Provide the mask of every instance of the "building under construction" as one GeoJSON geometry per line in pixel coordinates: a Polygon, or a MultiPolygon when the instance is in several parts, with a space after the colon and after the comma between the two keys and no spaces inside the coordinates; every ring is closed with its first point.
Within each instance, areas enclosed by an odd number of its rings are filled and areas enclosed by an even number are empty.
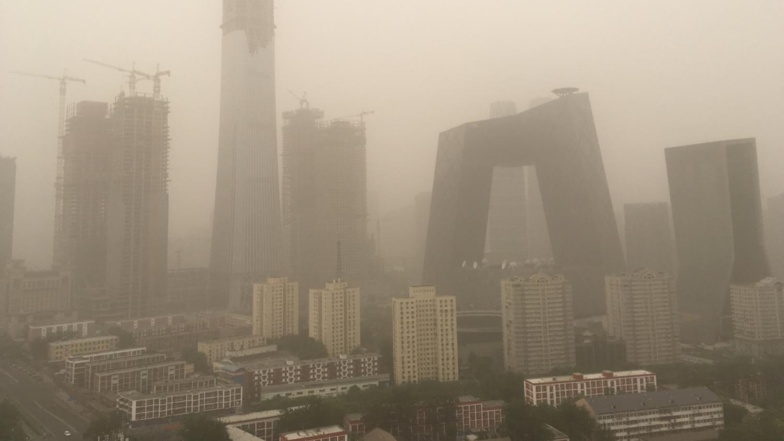
{"type": "Polygon", "coordinates": [[[0,156],[0,273],[1,275],[7,261],[8,263],[12,256],[13,231],[14,213],[15,189],[16,163],[14,158],[0,156]]]}
{"type": "Polygon", "coordinates": [[[283,220],[288,242],[289,259],[292,272],[303,288],[318,287],[336,276],[336,261],[338,241],[342,249],[342,277],[352,282],[360,281],[367,275],[368,245],[366,224],[367,210],[365,125],[361,118],[322,121],[323,111],[309,108],[304,101],[300,109],[284,113],[283,140],[283,161],[282,198],[283,220]]]}
{"type": "Polygon", "coordinates": [[[62,224],[58,227],[60,244],[54,248],[59,252],[54,257],[55,267],[69,268],[73,274],[74,307],[91,316],[110,314],[106,318],[116,316],[122,311],[107,312],[104,303],[106,276],[107,227],[106,211],[112,166],[112,140],[108,115],[108,103],[86,101],[70,106],[67,113],[65,133],[62,139],[63,151],[62,204],[63,210],[59,220],[62,224]]]}
{"type": "Polygon", "coordinates": [[[167,100],[145,94],[133,94],[129,96],[122,94],[115,100],[109,119],[112,151],[111,180],[108,193],[107,216],[107,296],[127,302],[126,313],[127,317],[139,317],[151,314],[166,302],[168,219],[168,161],[169,143],[168,120],[169,105],[167,100]]]}

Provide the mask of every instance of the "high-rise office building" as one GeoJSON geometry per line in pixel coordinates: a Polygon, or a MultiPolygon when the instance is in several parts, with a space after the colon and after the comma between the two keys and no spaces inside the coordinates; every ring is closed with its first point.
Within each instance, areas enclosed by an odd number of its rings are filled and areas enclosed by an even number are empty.
{"type": "Polygon", "coordinates": [[[409,287],[409,296],[405,298],[395,298],[392,303],[393,317],[393,351],[394,379],[396,384],[426,381],[456,381],[458,377],[457,331],[456,320],[456,301],[454,296],[436,296],[436,287],[430,286],[409,287]]]}
{"type": "MultiPolygon", "coordinates": [[[[74,293],[80,297],[74,299],[74,307],[89,315],[93,315],[94,302],[89,301],[88,295],[102,292],[106,285],[107,221],[108,198],[113,168],[112,159],[112,142],[120,140],[122,136],[112,137],[107,103],[84,101],[70,107],[67,116],[65,133],[62,140],[63,149],[62,214],[56,219],[62,223],[56,230],[60,234],[55,238],[61,242],[55,247],[54,266],[70,268],[73,275],[74,293]]],[[[125,122],[124,128],[131,127],[125,122]]]]}
{"type": "Polygon", "coordinates": [[[563,275],[539,273],[530,276],[504,279],[501,283],[503,340],[505,369],[530,375],[547,373],[555,368],[572,367],[576,364],[575,351],[574,322],[572,287],[563,275]]]}
{"type": "Polygon", "coordinates": [[[309,336],[324,343],[330,357],[348,354],[360,346],[360,289],[356,287],[351,288],[347,282],[338,279],[326,284],[324,289],[311,289],[309,293],[309,311],[308,324],[309,336]]]}
{"type": "Polygon", "coordinates": [[[304,101],[302,107],[294,111],[284,113],[282,198],[284,226],[288,237],[291,271],[305,286],[316,286],[334,275],[335,257],[339,241],[342,249],[342,276],[351,281],[364,280],[367,271],[369,242],[367,236],[366,144],[364,123],[360,120],[344,120],[322,121],[323,111],[309,108],[304,101]]]}
{"type": "Polygon", "coordinates": [[[252,284],[284,269],[281,265],[282,238],[280,212],[275,96],[274,11],[273,0],[223,0],[221,96],[217,176],[210,264],[212,276],[213,305],[235,309],[250,306],[252,284]]]}
{"type": "Polygon", "coordinates": [[[734,340],[736,348],[740,353],[754,357],[771,356],[779,356],[784,354],[784,284],[774,278],[766,278],[756,283],[746,284],[734,284],[730,286],[730,293],[734,340]]]}
{"type": "Polygon", "coordinates": [[[627,267],[630,272],[640,268],[644,268],[673,274],[675,269],[674,260],[675,255],[670,217],[669,203],[661,202],[656,203],[629,203],[624,205],[624,231],[627,267]]]}
{"type": "Polygon", "coordinates": [[[416,195],[414,205],[415,224],[414,265],[414,269],[421,274],[424,261],[425,249],[432,196],[432,192],[423,192],[416,195]]]}
{"type": "MultiPolygon", "coordinates": [[[[492,172],[492,179],[488,213],[487,232],[485,244],[485,256],[491,264],[506,261],[525,262],[527,254],[526,181],[525,166],[509,167],[495,166],[492,172]]],[[[499,101],[491,104],[490,111],[490,118],[500,118],[517,114],[515,101],[499,101]]]]}
{"type": "Polygon", "coordinates": [[[766,249],[770,262],[772,272],[774,276],[780,279],[784,279],[784,193],[768,198],[767,207],[765,214],[765,231],[766,249]]]}
{"type": "Polygon", "coordinates": [[[555,264],[560,266],[575,290],[575,309],[582,317],[604,313],[603,290],[603,275],[624,270],[625,265],[588,96],[581,93],[567,95],[516,115],[465,124],[441,133],[436,163],[423,280],[462,298],[470,296],[470,285],[460,282],[461,263],[483,261],[493,170],[496,166],[532,165],[536,168],[555,264]]]}
{"type": "Polygon", "coordinates": [[[108,192],[107,217],[107,293],[127,304],[126,317],[138,317],[153,314],[166,300],[168,224],[168,165],[169,143],[168,118],[169,106],[167,100],[139,94],[131,96],[120,95],[115,101],[110,118],[112,142],[112,174],[108,192]]]}
{"type": "Polygon", "coordinates": [[[261,336],[267,339],[274,339],[288,335],[299,335],[299,305],[298,296],[299,288],[297,282],[291,282],[285,277],[278,278],[268,278],[264,283],[254,283],[253,288],[253,301],[252,305],[253,325],[253,335],[261,336]]]}
{"type": "Polygon", "coordinates": [[[677,301],[674,278],[665,273],[642,268],[631,273],[623,273],[606,277],[607,322],[610,335],[625,341],[628,361],[644,366],[677,362],[679,351],[679,330],[677,301]]]}
{"type": "Polygon", "coordinates": [[[12,257],[14,211],[15,191],[16,165],[15,158],[6,157],[0,156],[0,273],[2,273],[6,263],[10,261],[12,257]]]}
{"type": "Polygon", "coordinates": [[[677,283],[679,308],[685,319],[681,327],[683,340],[693,342],[713,342],[723,336],[728,337],[729,307],[729,285],[755,283],[771,275],[764,248],[760,190],[757,161],[756,144],[755,139],[740,139],[706,143],[665,149],[678,267],[677,283]]]}

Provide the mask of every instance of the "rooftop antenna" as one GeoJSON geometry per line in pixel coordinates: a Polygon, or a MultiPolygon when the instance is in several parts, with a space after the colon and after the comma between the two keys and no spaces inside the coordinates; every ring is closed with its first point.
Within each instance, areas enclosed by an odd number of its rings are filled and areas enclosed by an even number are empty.
{"type": "Polygon", "coordinates": [[[557,88],[552,90],[552,94],[553,93],[559,97],[562,97],[575,94],[579,91],[579,88],[571,87],[564,87],[562,88],[557,88]]]}

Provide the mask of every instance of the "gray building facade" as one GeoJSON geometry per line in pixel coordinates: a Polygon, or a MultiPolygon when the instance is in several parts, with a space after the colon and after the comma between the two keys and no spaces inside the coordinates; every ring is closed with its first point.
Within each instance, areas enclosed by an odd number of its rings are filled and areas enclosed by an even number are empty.
{"type": "Polygon", "coordinates": [[[2,273],[6,262],[10,261],[12,257],[15,196],[16,164],[15,158],[6,157],[0,156],[0,273],[2,273]]]}
{"type": "Polygon", "coordinates": [[[625,265],[588,95],[582,93],[568,95],[516,115],[465,124],[440,134],[423,277],[425,284],[433,284],[445,292],[459,296],[461,288],[454,276],[465,262],[481,261],[484,254],[493,166],[535,165],[555,261],[573,285],[575,310],[585,316],[604,313],[604,275],[622,271],[625,265]]]}
{"type": "Polygon", "coordinates": [[[730,334],[727,325],[729,318],[729,285],[755,283],[770,275],[769,266],[764,249],[761,201],[755,140],[751,138],[712,142],[665,149],[678,267],[677,284],[679,309],[682,315],[682,340],[690,342],[712,342],[730,334]]]}

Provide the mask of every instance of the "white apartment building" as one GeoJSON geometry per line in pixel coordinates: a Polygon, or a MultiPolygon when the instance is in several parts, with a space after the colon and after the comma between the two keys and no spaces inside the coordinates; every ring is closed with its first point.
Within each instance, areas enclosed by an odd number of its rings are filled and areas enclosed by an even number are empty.
{"type": "Polygon", "coordinates": [[[260,335],[252,335],[248,336],[243,336],[212,340],[202,341],[198,342],[197,347],[198,352],[204,353],[210,366],[214,361],[218,361],[226,357],[227,353],[243,351],[263,347],[266,342],[266,338],[260,335]]]}
{"type": "Polygon", "coordinates": [[[570,367],[576,365],[575,350],[573,307],[571,286],[563,275],[538,272],[528,277],[517,277],[506,279],[501,282],[504,359],[506,369],[530,375],[546,373],[557,367],[570,367]]]}
{"type": "Polygon", "coordinates": [[[237,384],[216,384],[212,386],[179,391],[145,394],[134,391],[118,393],[117,408],[126,414],[130,422],[144,421],[227,409],[238,408],[242,407],[242,386],[237,384]]]}
{"type": "Polygon", "coordinates": [[[652,271],[642,268],[630,273],[617,274],[605,277],[608,328],[609,334],[626,342],[627,356],[628,361],[645,366],[677,362],[679,351],[679,328],[676,292],[674,278],[665,273],[652,271]]]}
{"type": "Polygon", "coordinates": [[[456,300],[454,296],[436,296],[436,287],[430,286],[409,287],[409,297],[393,299],[393,349],[394,379],[397,384],[432,380],[439,381],[456,381],[458,376],[457,330],[456,321],[456,300]]]}
{"type": "Polygon", "coordinates": [[[349,353],[360,346],[360,288],[349,288],[347,281],[338,280],[327,283],[324,289],[311,289],[309,293],[309,336],[324,343],[330,357],[349,353]]]}
{"type": "Polygon", "coordinates": [[[735,285],[730,285],[730,295],[733,329],[735,344],[738,351],[744,354],[757,357],[766,356],[784,355],[784,284],[775,278],[770,277],[753,284],[735,285]]]}
{"type": "Polygon", "coordinates": [[[531,378],[524,380],[524,394],[526,402],[532,405],[546,404],[552,406],[556,406],[575,397],[581,396],[586,397],[600,396],[608,394],[644,393],[650,390],[656,390],[657,385],[656,374],[643,370],[633,370],[631,371],[604,371],[600,373],[589,374],[575,373],[569,376],[531,378]]]}
{"type": "Polygon", "coordinates": [[[612,433],[617,441],[632,441],[652,435],[663,435],[721,429],[724,425],[723,403],[713,392],[704,387],[669,390],[639,394],[609,395],[579,399],[577,405],[586,409],[599,425],[612,433]]]}
{"type": "Polygon", "coordinates": [[[285,276],[278,278],[268,278],[266,282],[254,284],[253,301],[253,334],[268,339],[273,339],[288,335],[294,335],[299,334],[298,290],[298,282],[289,282],[285,276]]]}
{"type": "Polygon", "coordinates": [[[148,350],[144,347],[137,347],[105,352],[96,353],[84,355],[76,355],[67,357],[65,361],[65,373],[66,381],[70,384],[84,384],[87,371],[87,364],[101,361],[143,356],[148,350]]]}

